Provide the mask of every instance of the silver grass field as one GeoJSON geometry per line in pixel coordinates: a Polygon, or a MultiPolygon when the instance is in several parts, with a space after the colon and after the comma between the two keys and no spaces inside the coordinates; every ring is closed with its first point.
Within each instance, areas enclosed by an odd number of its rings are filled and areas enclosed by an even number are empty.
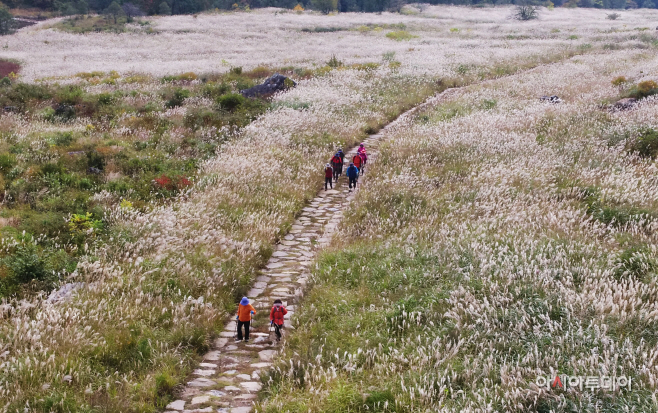
{"type": "MultiPolygon", "coordinates": [[[[106,208],[110,234],[106,241],[90,242],[75,271],[62,278],[61,283],[81,283],[73,295],[59,302],[47,301],[47,291],[22,300],[4,299],[0,305],[0,411],[162,411],[232,313],[236,300],[246,289],[305,204],[320,189],[322,166],[338,146],[350,147],[412,107],[430,98],[429,103],[388,129],[381,148],[330,247],[318,256],[307,293],[293,320],[296,328],[288,337],[255,407],[262,412],[656,411],[658,378],[658,180],[655,160],[632,149],[646,129],[658,130],[658,98],[648,96],[630,111],[613,111],[608,108],[635,84],[658,79],[658,11],[625,11],[621,20],[607,20],[604,9],[542,9],[538,20],[523,23],[510,19],[512,7],[476,8],[433,6],[413,14],[300,14],[272,9],[153,18],[154,34],[140,33],[74,35],[54,30],[44,23],[9,35],[3,56],[24,62],[24,81],[79,83],[78,72],[117,70],[116,84],[83,84],[92,93],[136,87],[126,79],[139,74],[149,79],[138,87],[157,89],[156,75],[225,72],[231,67],[286,66],[319,69],[334,55],[345,64],[300,81],[296,89],[274,96],[272,108],[242,129],[220,131],[226,138],[213,157],[202,164],[195,184],[175,198],[142,211],[120,207],[122,197],[106,191],[95,195],[106,208]],[[632,389],[549,389],[536,385],[537,376],[553,376],[630,376],[632,389]],[[415,37],[399,42],[385,35],[402,27],[415,37]],[[301,32],[312,27],[342,27],[346,30],[326,33],[301,32]],[[559,95],[559,105],[538,100],[542,95],[559,95]],[[627,83],[611,84],[622,75],[627,83]]],[[[45,130],[88,128],[85,118],[61,125],[6,112],[0,118],[0,126],[29,141],[45,130]]],[[[205,102],[190,99],[160,116],[181,117],[205,102]]],[[[106,132],[126,136],[150,132],[123,126],[106,132]]],[[[218,134],[209,128],[197,133],[218,134]]]]}

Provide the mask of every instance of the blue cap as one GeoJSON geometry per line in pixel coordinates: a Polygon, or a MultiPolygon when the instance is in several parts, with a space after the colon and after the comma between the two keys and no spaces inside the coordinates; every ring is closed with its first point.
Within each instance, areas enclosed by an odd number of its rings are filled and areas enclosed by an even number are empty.
{"type": "Polygon", "coordinates": [[[249,299],[247,297],[243,297],[240,302],[241,305],[245,306],[249,304],[249,299]]]}

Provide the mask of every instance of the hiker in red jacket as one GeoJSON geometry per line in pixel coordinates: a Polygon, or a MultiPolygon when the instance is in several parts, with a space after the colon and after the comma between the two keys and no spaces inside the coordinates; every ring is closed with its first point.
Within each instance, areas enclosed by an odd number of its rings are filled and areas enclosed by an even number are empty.
{"type": "Polygon", "coordinates": [[[333,169],[329,163],[327,163],[325,167],[325,182],[324,187],[325,185],[325,192],[327,189],[327,182],[332,190],[333,188],[332,184],[334,171],[333,169]]]}
{"type": "Polygon", "coordinates": [[[332,157],[331,162],[333,169],[333,176],[335,181],[337,182],[338,178],[342,173],[343,161],[339,153],[337,153],[332,157]]]}
{"type": "Polygon", "coordinates": [[[361,170],[362,164],[362,159],[360,155],[358,154],[353,157],[352,162],[357,169],[361,170]]]}
{"type": "Polygon", "coordinates": [[[280,299],[276,299],[270,313],[270,320],[275,329],[275,332],[277,337],[277,341],[280,341],[281,337],[281,333],[280,329],[284,326],[284,317],[287,313],[286,308],[282,305],[282,301],[280,299]]]}
{"type": "Polygon", "coordinates": [[[361,159],[362,163],[361,164],[361,172],[363,175],[363,170],[367,162],[367,155],[365,149],[361,151],[358,154],[361,159]]]}

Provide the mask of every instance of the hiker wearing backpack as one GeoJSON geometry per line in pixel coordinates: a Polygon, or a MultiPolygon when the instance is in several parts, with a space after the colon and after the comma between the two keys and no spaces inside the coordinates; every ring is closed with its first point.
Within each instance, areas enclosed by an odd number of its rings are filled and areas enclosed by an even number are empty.
{"type": "Polygon", "coordinates": [[[327,163],[325,167],[325,182],[324,187],[325,185],[325,192],[327,189],[327,182],[332,190],[334,188],[333,187],[332,183],[334,170],[333,169],[329,163],[327,163]]]}
{"type": "Polygon", "coordinates": [[[342,169],[343,163],[342,159],[338,153],[337,153],[332,157],[331,162],[333,169],[333,177],[336,182],[337,182],[338,178],[342,173],[342,169]]]}
{"type": "Polygon", "coordinates": [[[282,335],[280,330],[284,324],[284,317],[287,313],[287,309],[283,305],[281,299],[276,299],[270,313],[270,320],[275,329],[275,333],[278,341],[280,341],[282,335]]]}
{"type": "Polygon", "coordinates": [[[358,154],[361,159],[361,166],[360,170],[361,174],[363,174],[365,166],[367,162],[367,156],[365,149],[358,153],[358,154]]]}
{"type": "Polygon", "coordinates": [[[352,163],[360,172],[362,165],[362,159],[360,155],[358,154],[357,154],[353,157],[352,162],[352,163]]]}
{"type": "Polygon", "coordinates": [[[344,160],[345,156],[344,151],[343,153],[342,148],[339,148],[337,152],[339,155],[341,159],[341,163],[344,164],[344,160]]]}
{"type": "Polygon", "coordinates": [[[243,339],[242,328],[244,325],[244,341],[249,343],[249,334],[250,324],[252,319],[252,315],[256,313],[255,309],[250,303],[248,297],[243,297],[239,304],[238,308],[238,312],[236,317],[237,323],[237,337],[236,342],[240,342],[243,339]]]}
{"type": "Polygon", "coordinates": [[[357,153],[365,152],[365,148],[364,143],[361,143],[357,149],[357,153]]]}
{"type": "Polygon", "coordinates": [[[353,164],[355,163],[350,163],[350,164],[346,171],[346,175],[349,181],[349,189],[351,191],[353,185],[356,190],[356,186],[359,175],[359,172],[358,168],[353,164]]]}

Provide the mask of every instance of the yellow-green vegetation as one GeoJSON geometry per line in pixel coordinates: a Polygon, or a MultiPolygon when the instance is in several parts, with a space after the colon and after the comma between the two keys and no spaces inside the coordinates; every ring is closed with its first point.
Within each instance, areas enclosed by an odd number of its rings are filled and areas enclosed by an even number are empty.
{"type": "Polygon", "coordinates": [[[398,41],[403,41],[410,40],[414,38],[418,38],[418,36],[413,35],[407,31],[401,30],[399,31],[388,32],[386,35],[387,38],[398,41]]]}

